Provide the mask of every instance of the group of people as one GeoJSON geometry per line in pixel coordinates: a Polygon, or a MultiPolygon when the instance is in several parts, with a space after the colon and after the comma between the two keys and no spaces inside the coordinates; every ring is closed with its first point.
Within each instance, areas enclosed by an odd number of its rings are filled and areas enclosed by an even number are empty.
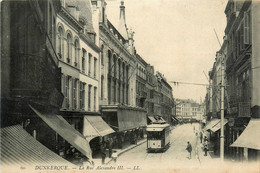
{"type": "MultiPolygon", "coordinates": [[[[203,133],[201,130],[199,134],[200,136],[200,141],[201,145],[203,142],[203,146],[204,156],[207,156],[208,148],[208,139],[205,135],[203,138],[203,133]]],[[[187,158],[191,159],[192,146],[190,142],[188,140],[186,150],[188,151],[189,155],[189,157],[187,158]]],[[[198,136],[198,132],[195,130],[195,126],[193,129],[194,134],[196,131],[196,136],[198,136]]]]}

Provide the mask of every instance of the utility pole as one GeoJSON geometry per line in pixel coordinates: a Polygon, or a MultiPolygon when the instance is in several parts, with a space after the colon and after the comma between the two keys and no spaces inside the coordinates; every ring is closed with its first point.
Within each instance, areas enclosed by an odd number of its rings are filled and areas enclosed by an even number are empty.
{"type": "Polygon", "coordinates": [[[224,73],[225,75],[224,62],[224,55],[225,57],[224,53],[221,52],[221,119],[220,123],[221,127],[220,142],[220,158],[223,163],[224,159],[224,98],[225,86],[224,73]]]}

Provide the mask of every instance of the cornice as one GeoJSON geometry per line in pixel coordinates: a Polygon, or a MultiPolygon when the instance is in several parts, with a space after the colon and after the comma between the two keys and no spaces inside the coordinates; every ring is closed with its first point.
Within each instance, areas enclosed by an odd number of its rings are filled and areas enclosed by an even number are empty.
{"type": "Polygon", "coordinates": [[[92,47],[90,48],[93,48],[97,53],[101,52],[100,48],[86,35],[81,31],[79,33],[80,38],[84,41],[89,45],[92,47]]]}
{"type": "Polygon", "coordinates": [[[110,40],[114,43],[116,47],[122,51],[127,57],[134,61],[136,60],[133,57],[133,55],[131,55],[121,42],[115,37],[103,23],[100,23],[99,26],[100,30],[103,31],[104,34],[108,37],[109,37],[109,41],[110,40]]]}
{"type": "Polygon", "coordinates": [[[61,16],[65,19],[66,19],[67,22],[71,25],[78,31],[83,30],[84,28],[84,26],[75,19],[64,7],[62,7],[60,13],[61,16]]]}

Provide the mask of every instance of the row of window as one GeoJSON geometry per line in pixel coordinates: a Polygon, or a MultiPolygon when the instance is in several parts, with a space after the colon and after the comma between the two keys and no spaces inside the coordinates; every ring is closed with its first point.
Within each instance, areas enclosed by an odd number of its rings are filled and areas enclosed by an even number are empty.
{"type": "Polygon", "coordinates": [[[97,111],[97,87],[94,86],[94,88],[91,84],[87,84],[79,80],[80,79],[73,78],[70,76],[68,76],[62,75],[62,92],[64,96],[63,108],[65,109],[84,110],[93,111],[97,111]],[[86,98],[86,90],[87,92],[87,101],[86,98]],[[85,103],[87,102],[87,107],[86,107],[85,103]],[[93,105],[90,104],[94,103],[93,104],[93,105]]]}
{"type": "Polygon", "coordinates": [[[249,12],[244,12],[243,17],[243,19],[237,29],[232,32],[229,36],[227,42],[228,52],[228,56],[233,53],[234,58],[238,58],[241,53],[246,49],[247,45],[250,45],[251,43],[251,11],[247,11],[249,12]]]}
{"type": "Polygon", "coordinates": [[[129,89],[129,85],[127,84],[123,84],[115,80],[112,80],[110,77],[108,80],[107,86],[108,84],[108,103],[111,104],[112,102],[115,103],[122,103],[127,104],[129,103],[128,99],[129,89]]]}
{"type": "Polygon", "coordinates": [[[57,44],[57,52],[60,58],[61,59],[62,59],[67,63],[81,70],[81,72],[87,74],[92,77],[97,78],[97,66],[98,66],[97,62],[97,58],[92,55],[91,53],[87,53],[87,52],[84,48],[80,49],[79,39],[77,38],[74,39],[74,42],[72,42],[72,36],[71,32],[68,31],[66,37],[64,37],[64,32],[63,28],[60,26],[58,27],[57,44]],[[82,54],[81,61],[80,60],[80,54],[82,54]],[[86,71],[86,66],[88,67],[88,71],[86,71]]]}
{"type": "Polygon", "coordinates": [[[137,75],[145,80],[146,80],[146,70],[144,69],[140,66],[138,67],[137,68],[137,75]]]}
{"type": "Polygon", "coordinates": [[[110,50],[108,50],[108,71],[109,75],[113,76],[113,77],[123,81],[127,83],[129,79],[129,69],[128,65],[121,60],[121,59],[116,57],[116,54],[115,56],[114,54],[112,59],[112,54],[110,50]]]}

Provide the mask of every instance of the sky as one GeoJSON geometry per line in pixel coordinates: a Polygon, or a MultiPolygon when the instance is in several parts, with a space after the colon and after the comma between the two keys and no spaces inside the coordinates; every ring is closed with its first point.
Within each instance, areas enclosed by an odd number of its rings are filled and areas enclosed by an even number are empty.
{"type": "MultiPolygon", "coordinates": [[[[134,37],[135,41],[135,46],[138,54],[148,63],[154,66],[155,70],[161,72],[166,77],[168,82],[172,81],[192,83],[198,83],[207,84],[208,80],[203,72],[207,74],[213,65],[216,53],[220,48],[214,29],[215,29],[221,43],[223,42],[224,31],[226,24],[226,18],[224,12],[228,0],[125,0],[126,22],[128,28],[132,28],[135,33],[134,37]]],[[[197,101],[204,100],[206,93],[206,87],[193,85],[181,84],[177,86],[171,84],[174,98],[188,99],[192,99],[197,101]]],[[[119,12],[120,0],[107,0],[107,6],[106,10],[108,18],[117,29],[119,18],[119,12]]]]}

